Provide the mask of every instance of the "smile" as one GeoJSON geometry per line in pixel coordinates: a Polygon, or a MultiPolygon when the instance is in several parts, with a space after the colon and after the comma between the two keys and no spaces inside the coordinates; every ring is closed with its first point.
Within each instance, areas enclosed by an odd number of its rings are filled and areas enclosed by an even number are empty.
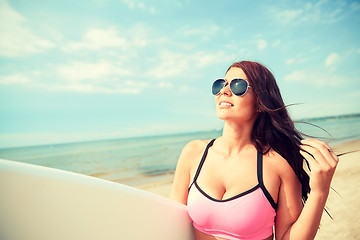
{"type": "Polygon", "coordinates": [[[228,102],[221,102],[220,101],[219,106],[230,106],[230,107],[234,106],[234,105],[228,102]]]}

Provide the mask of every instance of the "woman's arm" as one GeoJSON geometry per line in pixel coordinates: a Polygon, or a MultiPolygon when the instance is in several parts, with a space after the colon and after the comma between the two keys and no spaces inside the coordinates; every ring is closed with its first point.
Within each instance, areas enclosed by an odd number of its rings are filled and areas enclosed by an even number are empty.
{"type": "Polygon", "coordinates": [[[332,178],[339,160],[337,156],[332,151],[330,147],[325,143],[314,139],[302,140],[301,153],[309,163],[311,171],[310,174],[310,185],[311,191],[307,201],[300,214],[299,207],[293,207],[299,205],[298,201],[293,201],[294,196],[294,190],[297,188],[301,193],[301,187],[298,182],[297,187],[292,187],[291,186],[291,180],[294,177],[285,178],[284,184],[280,187],[279,198],[279,206],[276,223],[276,239],[313,239],[317,232],[328,195],[332,178]],[[291,223],[291,219],[295,219],[297,211],[299,215],[297,219],[291,223]]]}
{"type": "Polygon", "coordinates": [[[188,192],[188,188],[190,184],[190,173],[194,159],[194,153],[196,149],[197,143],[197,141],[192,141],[187,144],[183,149],[180,155],[177,165],[175,173],[174,179],[170,196],[170,198],[186,205],[187,203],[188,192]]]}

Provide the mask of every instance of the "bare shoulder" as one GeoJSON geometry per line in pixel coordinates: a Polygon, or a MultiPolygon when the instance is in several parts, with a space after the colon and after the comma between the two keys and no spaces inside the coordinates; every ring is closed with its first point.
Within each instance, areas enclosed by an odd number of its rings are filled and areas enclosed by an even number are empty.
{"type": "Polygon", "coordinates": [[[207,140],[193,140],[185,145],[180,155],[176,168],[172,189],[170,196],[170,198],[183,204],[187,204],[188,189],[191,179],[191,174],[196,163],[197,162],[209,141],[207,140]]]}
{"type": "Polygon", "coordinates": [[[294,171],[286,159],[281,156],[280,154],[273,150],[270,150],[269,153],[268,153],[264,156],[265,164],[267,164],[269,169],[270,169],[274,172],[276,172],[278,176],[282,179],[291,178],[296,178],[296,175],[294,171]]]}
{"type": "Polygon", "coordinates": [[[188,164],[192,165],[194,160],[196,160],[199,155],[202,154],[207,145],[211,140],[193,140],[191,141],[185,145],[182,151],[180,156],[179,161],[182,161],[183,164],[188,164]]]}
{"type": "Polygon", "coordinates": [[[192,152],[200,150],[202,148],[206,147],[206,145],[211,141],[209,140],[193,140],[191,141],[185,145],[184,149],[182,150],[188,152],[192,152]]]}

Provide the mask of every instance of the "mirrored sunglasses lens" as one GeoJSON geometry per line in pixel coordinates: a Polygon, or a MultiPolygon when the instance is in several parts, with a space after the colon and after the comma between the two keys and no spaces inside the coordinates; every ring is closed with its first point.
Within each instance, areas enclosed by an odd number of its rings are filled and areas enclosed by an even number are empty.
{"type": "Polygon", "coordinates": [[[219,79],[215,81],[212,86],[212,91],[213,95],[217,95],[221,90],[224,86],[225,84],[225,80],[219,79]]]}
{"type": "Polygon", "coordinates": [[[246,81],[243,79],[233,79],[230,84],[230,88],[234,95],[240,96],[244,95],[247,89],[248,85],[247,81],[246,81]]]}

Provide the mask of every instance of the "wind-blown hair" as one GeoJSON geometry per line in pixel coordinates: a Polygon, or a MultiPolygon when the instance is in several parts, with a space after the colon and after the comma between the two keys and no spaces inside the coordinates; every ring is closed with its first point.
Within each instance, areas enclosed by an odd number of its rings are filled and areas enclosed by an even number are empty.
{"type": "Polygon", "coordinates": [[[234,67],[242,69],[247,77],[250,85],[253,89],[255,93],[257,101],[257,105],[259,113],[253,127],[252,138],[258,151],[265,153],[272,149],[282,156],[289,164],[291,166],[302,185],[302,197],[304,204],[306,201],[310,190],[309,181],[309,177],[303,167],[304,161],[307,162],[300,153],[300,141],[303,139],[301,135],[296,129],[292,120],[289,115],[280,93],[279,88],[273,75],[266,67],[259,63],[248,61],[241,61],[232,64],[227,71],[234,67]]]}

